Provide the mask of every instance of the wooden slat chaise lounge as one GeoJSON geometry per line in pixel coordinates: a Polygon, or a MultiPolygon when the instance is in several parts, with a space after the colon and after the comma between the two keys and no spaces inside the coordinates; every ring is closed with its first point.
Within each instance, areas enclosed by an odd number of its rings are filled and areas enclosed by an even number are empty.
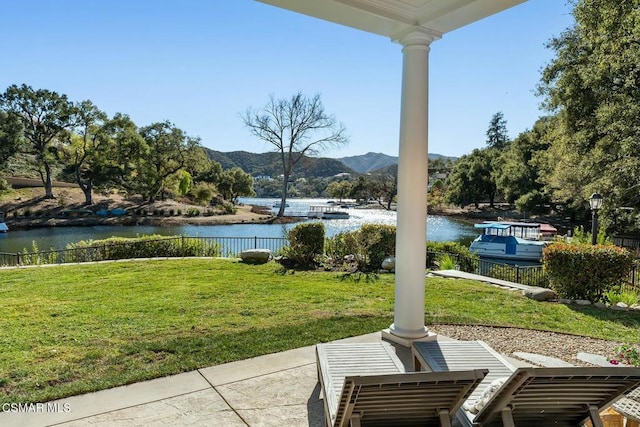
{"type": "MultiPolygon", "coordinates": [[[[460,421],[466,425],[493,427],[581,426],[589,419],[594,427],[603,427],[599,413],[631,390],[640,385],[640,368],[628,367],[578,367],[536,368],[516,368],[487,400],[475,416],[464,409],[458,412],[460,421]]],[[[488,366],[489,372],[485,380],[491,381],[496,378],[498,370],[513,368],[510,364],[484,343],[478,341],[468,342],[434,342],[414,343],[413,352],[416,361],[437,372],[447,372],[453,370],[473,368],[477,366],[488,366]],[[493,368],[487,363],[505,366],[493,368]]],[[[478,393],[483,393],[483,384],[476,389],[478,393]]]]}
{"type": "Polygon", "coordinates": [[[330,427],[363,426],[433,426],[450,427],[452,417],[488,372],[484,370],[467,370],[455,372],[429,373],[406,373],[404,366],[387,342],[350,344],[335,343],[320,344],[316,347],[318,378],[323,392],[326,425],[330,427]]]}

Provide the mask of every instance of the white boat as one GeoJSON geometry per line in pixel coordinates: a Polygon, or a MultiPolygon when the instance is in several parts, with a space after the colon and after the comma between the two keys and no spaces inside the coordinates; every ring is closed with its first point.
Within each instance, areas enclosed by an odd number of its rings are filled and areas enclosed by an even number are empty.
{"type": "Polygon", "coordinates": [[[341,210],[337,207],[333,205],[311,205],[307,214],[307,218],[328,219],[349,219],[350,216],[348,211],[341,210]]]}
{"type": "Polygon", "coordinates": [[[479,224],[473,226],[482,230],[482,234],[471,243],[470,250],[483,258],[491,258],[530,261],[540,261],[542,257],[542,252],[547,243],[541,240],[558,231],[553,227],[545,223],[544,226],[545,233],[541,232],[541,228],[542,224],[536,223],[504,222],[487,222],[479,224]]]}
{"type": "Polygon", "coordinates": [[[5,213],[0,211],[0,232],[6,232],[9,230],[7,225],[5,223],[5,213]]]}

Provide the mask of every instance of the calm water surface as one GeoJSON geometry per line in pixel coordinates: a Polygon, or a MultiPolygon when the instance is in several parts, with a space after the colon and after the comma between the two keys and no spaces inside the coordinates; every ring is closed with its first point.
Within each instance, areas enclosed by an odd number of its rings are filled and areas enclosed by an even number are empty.
{"type": "MultiPolygon", "coordinates": [[[[167,236],[179,235],[207,237],[282,237],[286,231],[297,224],[255,224],[207,225],[194,226],[190,225],[167,227],[143,226],[110,226],[64,227],[9,231],[8,233],[0,233],[0,252],[19,252],[26,248],[31,249],[33,241],[41,251],[52,248],[62,249],[69,243],[85,240],[108,238],[112,236],[133,237],[140,235],[156,234],[167,236]]],[[[459,241],[467,245],[477,234],[472,225],[446,217],[438,216],[429,216],[427,224],[427,238],[432,241],[459,241]]],[[[396,224],[396,213],[378,209],[360,209],[350,208],[350,219],[324,221],[327,236],[332,236],[340,232],[356,230],[364,223],[396,224]]],[[[288,212],[306,212],[310,205],[326,204],[327,199],[293,199],[288,201],[288,212]]],[[[266,199],[244,198],[240,202],[272,206],[278,199],[266,199]]]]}

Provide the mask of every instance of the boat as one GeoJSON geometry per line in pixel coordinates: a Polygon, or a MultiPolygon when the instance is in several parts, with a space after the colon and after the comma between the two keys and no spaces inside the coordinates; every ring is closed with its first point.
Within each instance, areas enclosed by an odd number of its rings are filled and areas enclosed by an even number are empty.
{"type": "Polygon", "coordinates": [[[348,211],[341,210],[337,207],[333,205],[311,205],[307,214],[307,218],[328,219],[349,219],[350,215],[348,211]]]}
{"type": "MultiPolygon", "coordinates": [[[[281,202],[276,202],[271,206],[274,208],[280,208],[281,206],[281,202]]],[[[285,203],[285,208],[287,208],[291,206],[287,203],[285,203]]]]}
{"type": "Polygon", "coordinates": [[[0,232],[6,232],[9,230],[7,225],[5,223],[5,212],[0,211],[0,232]]]}
{"type": "Polygon", "coordinates": [[[482,234],[472,242],[469,249],[482,258],[489,258],[528,261],[540,261],[542,257],[542,252],[547,243],[557,232],[556,228],[548,224],[513,222],[485,222],[479,224],[475,224],[474,227],[482,230],[482,234]]]}

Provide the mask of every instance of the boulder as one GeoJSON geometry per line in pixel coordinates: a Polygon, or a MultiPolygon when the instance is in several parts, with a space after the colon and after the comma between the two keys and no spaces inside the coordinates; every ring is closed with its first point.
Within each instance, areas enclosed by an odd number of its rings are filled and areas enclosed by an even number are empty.
{"type": "Polygon", "coordinates": [[[557,296],[554,290],[538,287],[533,287],[522,292],[527,298],[532,299],[538,301],[545,301],[556,300],[557,296]]]}
{"type": "Polygon", "coordinates": [[[396,260],[395,262],[395,257],[387,257],[382,261],[381,265],[382,269],[391,271],[395,270],[395,266],[396,260]]]}
{"type": "Polygon", "coordinates": [[[258,264],[262,264],[268,262],[271,256],[271,251],[268,249],[252,249],[246,250],[241,252],[241,258],[243,262],[258,264]]]}
{"type": "Polygon", "coordinates": [[[577,300],[576,299],[575,304],[583,306],[591,305],[591,301],[585,300],[577,300]]]}

